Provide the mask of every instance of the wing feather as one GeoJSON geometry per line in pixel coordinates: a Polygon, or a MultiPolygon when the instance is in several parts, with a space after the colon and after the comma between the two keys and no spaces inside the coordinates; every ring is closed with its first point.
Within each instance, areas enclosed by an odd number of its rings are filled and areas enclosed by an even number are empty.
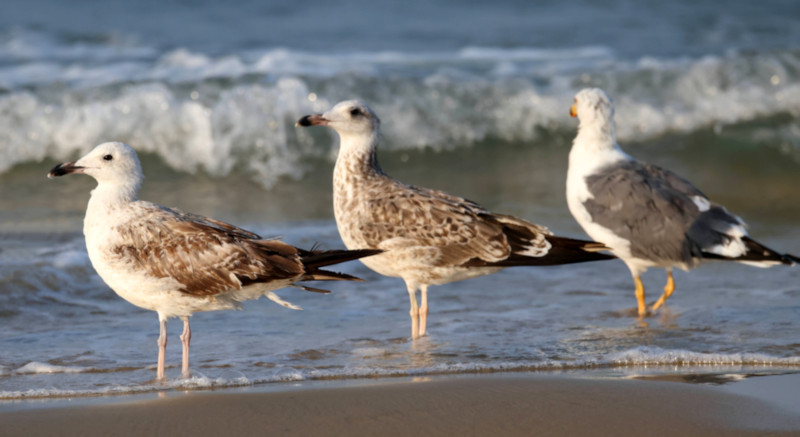
{"type": "Polygon", "coordinates": [[[380,190],[374,190],[359,222],[359,230],[370,247],[386,249],[405,247],[435,248],[438,254],[432,265],[441,266],[462,266],[476,259],[488,263],[495,263],[506,259],[517,251],[529,251],[531,255],[539,253],[545,254],[549,245],[543,236],[550,234],[547,229],[509,216],[494,214],[472,201],[440,191],[406,185],[394,180],[390,187],[382,186],[380,190]]]}
{"type": "Polygon", "coordinates": [[[621,164],[614,165],[586,178],[586,182],[593,196],[584,203],[593,221],[609,229],[617,235],[631,242],[630,248],[632,255],[646,259],[669,261],[679,260],[690,265],[707,249],[739,236],[731,234],[735,227],[743,225],[739,218],[727,212],[724,207],[714,204],[698,189],[689,182],[669,170],[636,161],[629,161],[621,164]]]}
{"type": "Polygon", "coordinates": [[[121,239],[111,250],[121,259],[130,264],[130,268],[141,271],[150,276],[173,279],[181,285],[180,291],[197,296],[208,296],[239,289],[250,284],[300,278],[305,270],[295,247],[276,240],[263,240],[256,234],[216,220],[176,210],[150,205],[145,212],[130,222],[119,225],[117,229],[121,239]]]}

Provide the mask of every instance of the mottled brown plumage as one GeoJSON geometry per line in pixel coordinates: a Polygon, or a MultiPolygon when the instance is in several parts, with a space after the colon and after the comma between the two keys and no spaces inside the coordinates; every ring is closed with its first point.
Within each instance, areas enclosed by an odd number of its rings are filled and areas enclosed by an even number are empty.
{"type": "Polygon", "coordinates": [[[364,248],[383,249],[385,253],[362,260],[370,268],[383,275],[402,278],[406,283],[411,303],[412,339],[424,335],[427,311],[427,287],[475,277],[495,272],[505,267],[523,265],[548,265],[610,259],[614,256],[597,252],[606,249],[602,244],[553,236],[546,228],[509,215],[492,213],[474,202],[440,191],[405,184],[386,175],[378,163],[376,152],[379,136],[380,119],[365,105],[355,100],[338,104],[325,114],[306,116],[297,123],[302,126],[327,125],[335,129],[340,137],[340,148],[334,172],[334,212],[341,237],[348,248],[364,248]],[[421,289],[422,305],[417,307],[416,289],[421,289]]]}
{"type": "Polygon", "coordinates": [[[84,232],[90,260],[100,276],[116,293],[134,305],[157,312],[160,320],[159,355],[156,378],[164,379],[164,356],[166,344],[166,319],[179,316],[184,322],[184,332],[181,337],[184,346],[182,372],[188,376],[189,318],[195,312],[240,308],[242,302],[263,296],[288,308],[301,309],[275,295],[272,291],[289,285],[316,292],[328,291],[295,284],[299,281],[318,280],[358,280],[352,276],[321,269],[326,266],[375,254],[381,250],[335,251],[303,250],[277,240],[264,240],[256,234],[216,220],[137,200],[136,195],[143,177],[137,155],[133,149],[123,143],[104,143],[78,161],[57,166],[49,173],[50,177],[76,173],[86,173],[97,179],[98,185],[92,192],[84,222],[84,232]]]}
{"type": "Polygon", "coordinates": [[[142,216],[117,226],[116,230],[121,237],[120,243],[108,249],[123,262],[130,263],[131,267],[155,278],[171,278],[181,285],[178,291],[195,296],[211,296],[235,290],[261,282],[292,280],[297,281],[321,279],[354,279],[349,276],[307,267],[304,263],[304,257],[319,255],[321,251],[305,251],[278,240],[264,240],[257,235],[237,227],[214,220],[146,203],[141,210],[142,216]]]}
{"type": "MultiPolygon", "coordinates": [[[[438,267],[462,267],[475,264],[479,259],[485,267],[507,260],[515,251],[528,253],[532,256],[544,255],[551,246],[546,237],[552,234],[545,228],[508,216],[491,213],[474,202],[439,191],[407,185],[382,175],[360,181],[359,190],[362,194],[362,207],[348,208],[345,204],[335,208],[343,213],[350,211],[341,227],[355,239],[361,239],[359,247],[380,248],[417,246],[437,248],[437,255],[430,265],[438,267]]],[[[338,201],[345,196],[337,196],[338,201]]]]}

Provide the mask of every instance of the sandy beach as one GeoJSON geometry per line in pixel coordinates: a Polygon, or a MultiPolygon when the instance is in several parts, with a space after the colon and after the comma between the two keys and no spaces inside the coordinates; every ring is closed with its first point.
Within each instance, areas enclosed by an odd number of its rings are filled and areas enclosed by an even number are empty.
{"type": "MultiPolygon", "coordinates": [[[[393,380],[383,380],[363,385],[315,383],[281,392],[266,392],[257,388],[222,392],[193,392],[143,400],[100,399],[91,405],[65,406],[26,409],[16,405],[0,414],[0,428],[5,436],[63,435],[306,435],[376,435],[389,436],[420,435],[498,435],[609,436],[632,435],[667,436],[727,436],[800,435],[800,417],[789,408],[754,397],[737,394],[720,387],[660,381],[586,378],[522,374],[504,374],[393,380]]],[[[752,378],[755,388],[772,378],[783,378],[782,384],[797,392],[800,376],[790,375],[752,378]]]]}

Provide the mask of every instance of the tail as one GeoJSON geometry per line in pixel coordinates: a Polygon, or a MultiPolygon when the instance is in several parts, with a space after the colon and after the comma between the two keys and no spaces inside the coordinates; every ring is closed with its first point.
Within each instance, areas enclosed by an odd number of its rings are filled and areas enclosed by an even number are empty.
{"type": "MultiPolygon", "coordinates": [[[[483,262],[482,266],[510,267],[515,266],[547,266],[616,259],[617,257],[611,254],[602,252],[612,250],[608,247],[598,242],[573,239],[550,235],[546,235],[546,239],[551,246],[547,253],[539,257],[512,253],[507,259],[497,262],[489,263],[483,262]]],[[[483,260],[473,259],[467,264],[477,266],[477,263],[483,260]]]]}
{"type": "Polygon", "coordinates": [[[733,258],[729,258],[717,256],[712,256],[704,253],[704,257],[721,259],[734,261],[758,267],[769,267],[780,264],[792,266],[800,263],[800,258],[790,254],[782,254],[765,246],[746,236],[740,238],[745,245],[747,250],[745,254],[739,257],[733,258]]]}
{"type": "MultiPolygon", "coordinates": [[[[362,281],[361,279],[351,275],[320,269],[322,267],[358,259],[369,256],[375,255],[383,252],[382,250],[374,249],[346,250],[337,250],[321,251],[313,249],[309,251],[304,251],[300,253],[301,260],[305,269],[305,274],[302,280],[343,280],[362,281]]],[[[327,290],[323,290],[310,287],[301,286],[304,290],[318,292],[327,292],[327,290]]]]}
{"type": "Polygon", "coordinates": [[[601,243],[592,241],[580,240],[549,235],[545,238],[551,243],[551,247],[546,256],[539,258],[530,258],[526,263],[521,265],[557,265],[616,259],[617,257],[609,253],[603,253],[611,250],[610,248],[601,243]]]}

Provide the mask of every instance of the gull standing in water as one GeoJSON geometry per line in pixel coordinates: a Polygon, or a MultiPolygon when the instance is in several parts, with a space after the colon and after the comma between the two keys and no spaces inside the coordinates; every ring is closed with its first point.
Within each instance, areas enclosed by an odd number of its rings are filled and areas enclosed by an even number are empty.
{"type": "Polygon", "coordinates": [[[385,253],[361,260],[366,266],[383,275],[403,278],[410,298],[411,336],[413,340],[425,335],[428,310],[428,287],[490,274],[510,266],[542,266],[612,259],[611,255],[598,252],[608,249],[602,244],[554,236],[546,228],[509,215],[496,214],[471,201],[436,190],[408,185],[386,175],[379,165],[376,152],[380,134],[380,120],[368,106],[355,100],[341,102],[324,114],[306,116],[297,121],[298,126],[328,126],[339,134],[340,146],[334,172],[334,212],[339,232],[347,248],[383,249],[385,253]],[[420,290],[420,305],[415,295],[420,290]]]}
{"type": "MultiPolygon", "coordinates": [[[[48,178],[78,173],[91,175],[99,183],[91,194],[84,222],[84,231],[87,249],[92,265],[105,283],[124,299],[136,306],[157,312],[160,325],[158,343],[157,380],[164,381],[164,359],[167,340],[166,321],[172,317],[179,317],[184,321],[182,363],[182,377],[189,376],[190,317],[194,312],[234,309],[240,308],[242,302],[263,296],[288,308],[301,309],[276,295],[273,290],[292,285],[299,281],[320,280],[360,280],[352,276],[321,269],[326,266],[375,254],[380,250],[303,250],[279,241],[262,239],[258,235],[223,222],[138,200],[136,195],[144,177],[136,152],[129,146],[119,142],[110,142],[99,145],[79,160],[58,165],[49,172],[48,178]]],[[[329,291],[298,285],[305,290],[325,293],[329,291]]]]}
{"type": "Polygon", "coordinates": [[[570,111],[571,116],[579,118],[578,132],[570,152],[566,195],[570,211],[589,236],[613,249],[613,253],[626,263],[634,279],[639,318],[646,316],[645,291],[640,277],[650,267],[664,268],[667,272],[667,283],[661,297],[652,305],[651,310],[659,309],[676,289],[672,273],[674,266],[688,271],[706,259],[735,261],[760,267],[770,267],[778,264],[793,265],[800,260],[792,255],[779,253],[749,238],[743,220],[728,212],[725,207],[712,202],[699,190],[686,180],[668,170],[638,161],[623,152],[617,143],[612,101],[602,89],[583,89],[576,95],[570,111]]]}

